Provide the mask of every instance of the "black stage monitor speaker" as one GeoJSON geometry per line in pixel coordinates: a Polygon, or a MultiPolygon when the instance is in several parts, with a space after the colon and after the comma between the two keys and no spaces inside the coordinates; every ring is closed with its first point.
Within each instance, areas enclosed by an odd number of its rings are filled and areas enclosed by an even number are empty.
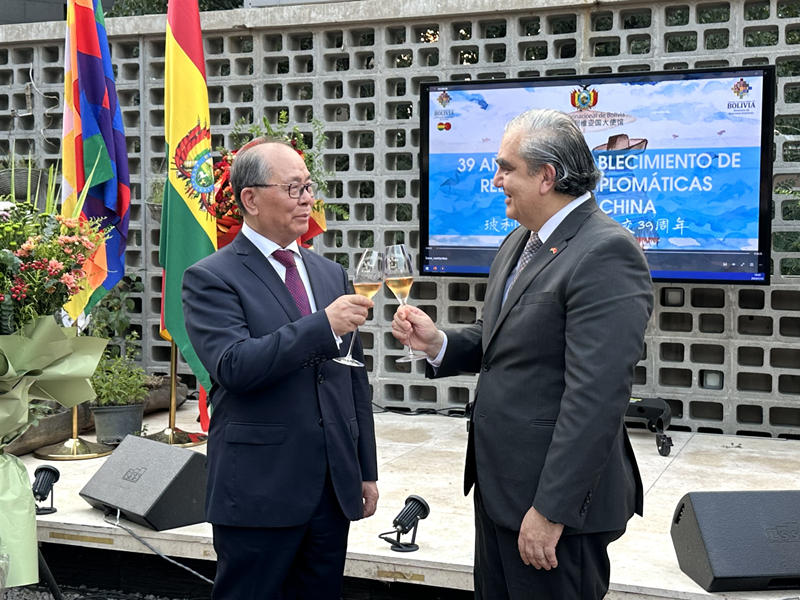
{"type": "Polygon", "coordinates": [[[206,480],[206,457],[200,453],[135,436],[128,435],[79,493],[94,508],[115,513],[118,508],[126,519],[159,531],[205,521],[204,511],[206,480]]]}
{"type": "Polygon", "coordinates": [[[679,501],[672,520],[671,536],[681,570],[708,592],[745,590],[800,589],[800,491],[733,491],[729,492],[690,492],[679,501]]]}

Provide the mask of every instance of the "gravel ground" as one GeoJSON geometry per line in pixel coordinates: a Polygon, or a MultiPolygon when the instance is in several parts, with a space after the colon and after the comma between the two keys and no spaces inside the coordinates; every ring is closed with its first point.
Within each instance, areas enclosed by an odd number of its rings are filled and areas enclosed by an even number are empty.
{"type": "MultiPolygon", "coordinates": [[[[183,598],[168,598],[147,594],[135,594],[87,588],[61,588],[64,600],[191,600],[183,598]]],[[[46,587],[36,585],[6,589],[5,593],[0,592],[0,600],[53,600],[53,596],[46,587]]]]}

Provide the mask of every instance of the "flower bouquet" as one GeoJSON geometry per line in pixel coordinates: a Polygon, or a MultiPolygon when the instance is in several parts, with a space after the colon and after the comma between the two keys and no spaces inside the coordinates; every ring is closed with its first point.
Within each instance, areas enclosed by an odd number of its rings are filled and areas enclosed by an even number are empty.
{"type": "MultiPolygon", "coordinates": [[[[230,180],[230,170],[236,154],[248,141],[263,136],[286,140],[304,160],[313,182],[317,184],[320,196],[328,192],[327,178],[331,175],[324,167],[320,150],[327,139],[321,123],[317,120],[312,121],[314,148],[310,147],[305,136],[296,125],[289,129],[287,111],[281,111],[276,125],[271,125],[265,116],[261,124],[255,124],[243,133],[243,123],[237,123],[234,129],[233,138],[238,147],[234,150],[219,148],[222,157],[214,166],[215,192],[210,211],[217,219],[217,233],[218,247],[222,247],[231,241],[239,231],[243,218],[236,203],[230,180]]],[[[309,221],[309,230],[297,241],[305,247],[310,247],[311,240],[317,235],[327,230],[325,211],[326,206],[322,198],[316,198],[309,221]]],[[[346,211],[340,207],[328,205],[328,209],[335,213],[347,216],[346,211]]]]}
{"type": "Polygon", "coordinates": [[[43,404],[54,402],[68,408],[95,397],[89,380],[102,354],[107,340],[86,336],[78,337],[75,329],[61,327],[53,317],[71,297],[82,289],[86,279],[83,267],[105,238],[99,223],[56,216],[52,193],[43,212],[27,200],[15,200],[13,196],[0,199],[0,554],[8,554],[10,558],[7,586],[12,587],[38,581],[34,502],[26,469],[16,457],[3,452],[3,448],[17,438],[35,422],[43,404]]]}

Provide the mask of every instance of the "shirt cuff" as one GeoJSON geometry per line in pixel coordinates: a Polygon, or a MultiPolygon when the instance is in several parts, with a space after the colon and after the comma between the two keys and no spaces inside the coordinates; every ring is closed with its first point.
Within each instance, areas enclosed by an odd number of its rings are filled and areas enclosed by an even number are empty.
{"type": "Polygon", "coordinates": [[[447,347],[448,341],[446,333],[442,332],[443,337],[443,341],[442,346],[437,356],[433,359],[427,359],[429,364],[435,369],[438,369],[442,362],[447,347]]]}

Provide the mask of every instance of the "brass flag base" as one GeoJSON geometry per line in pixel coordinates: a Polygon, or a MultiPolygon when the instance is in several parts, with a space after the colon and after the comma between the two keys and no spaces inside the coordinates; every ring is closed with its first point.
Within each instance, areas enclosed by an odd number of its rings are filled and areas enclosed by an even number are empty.
{"type": "Polygon", "coordinates": [[[91,442],[75,437],[60,443],[45,446],[34,451],[34,456],[41,459],[54,460],[81,460],[101,457],[111,454],[114,448],[104,444],[91,442]]]}
{"type": "Polygon", "coordinates": [[[77,405],[72,408],[72,437],[63,442],[42,447],[34,451],[34,455],[38,458],[50,460],[79,460],[95,458],[110,455],[115,448],[105,444],[86,441],[79,437],[78,432],[78,407],[77,405]]]}
{"type": "Polygon", "coordinates": [[[189,447],[201,445],[206,443],[208,436],[202,433],[193,433],[187,432],[175,427],[171,428],[167,428],[159,432],[144,437],[148,439],[175,446],[184,447],[189,447]]]}
{"type": "Polygon", "coordinates": [[[169,422],[168,427],[161,431],[150,435],[144,436],[148,439],[175,446],[184,447],[188,447],[201,445],[207,442],[208,436],[202,433],[194,433],[186,432],[176,427],[176,418],[177,352],[176,344],[172,340],[171,345],[170,374],[170,399],[169,422]]]}

